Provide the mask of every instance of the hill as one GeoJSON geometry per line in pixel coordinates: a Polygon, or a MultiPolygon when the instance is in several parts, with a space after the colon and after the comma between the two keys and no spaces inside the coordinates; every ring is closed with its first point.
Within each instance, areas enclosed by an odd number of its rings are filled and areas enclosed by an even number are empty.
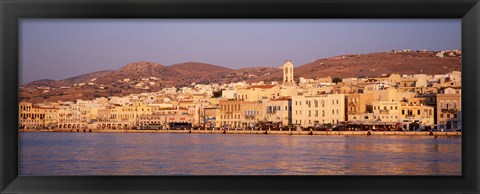
{"type": "Polygon", "coordinates": [[[434,52],[416,52],[394,53],[383,53],[376,53],[357,55],[345,55],[322,59],[317,60],[313,62],[305,64],[294,69],[296,77],[301,76],[307,78],[326,77],[326,76],[346,78],[347,77],[357,77],[366,76],[375,77],[384,74],[396,73],[401,74],[416,74],[420,73],[427,74],[441,74],[449,72],[453,70],[457,70],[461,69],[461,57],[436,57],[434,52]]]}
{"type": "Polygon", "coordinates": [[[177,72],[183,75],[204,76],[206,76],[219,73],[228,73],[233,71],[235,70],[224,67],[214,65],[210,64],[194,62],[187,62],[185,63],[181,63],[168,66],[168,68],[177,72]]]}
{"type": "MultiPolygon", "coordinates": [[[[163,88],[174,86],[178,87],[191,86],[192,83],[202,84],[219,83],[217,84],[245,81],[249,83],[261,81],[282,81],[282,69],[275,67],[249,67],[235,70],[210,64],[194,62],[181,63],[167,66],[158,63],[142,61],[128,64],[117,70],[107,70],[82,75],[62,80],[38,80],[21,86],[20,98],[35,102],[46,100],[74,100],[78,98],[85,99],[92,99],[97,97],[120,96],[136,93],[157,91],[163,88]],[[65,88],[58,90],[49,90],[41,87],[58,88],[62,86],[65,88]]],[[[327,76],[344,78],[349,77],[361,77],[365,76],[376,77],[385,74],[395,73],[402,74],[414,74],[418,73],[431,74],[442,74],[461,69],[461,57],[455,56],[437,57],[434,52],[407,52],[393,53],[387,52],[364,54],[350,54],[321,59],[300,66],[296,65],[294,72],[296,81],[299,77],[312,78],[327,77],[327,76]]]]}

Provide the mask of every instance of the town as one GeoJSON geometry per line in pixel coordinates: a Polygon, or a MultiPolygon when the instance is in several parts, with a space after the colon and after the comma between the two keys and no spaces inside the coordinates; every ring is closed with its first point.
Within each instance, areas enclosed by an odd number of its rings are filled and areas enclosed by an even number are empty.
{"type": "MultiPolygon", "coordinates": [[[[394,73],[373,77],[348,78],[328,77],[313,79],[299,78],[298,83],[294,79],[294,66],[291,60],[286,60],[282,67],[283,73],[283,82],[260,82],[247,84],[246,81],[227,84],[198,84],[192,83],[191,87],[177,87],[164,88],[157,92],[133,94],[126,96],[99,97],[93,100],[84,100],[32,103],[25,100],[19,102],[19,130],[69,129],[80,131],[129,129],[130,130],[200,129],[208,130],[346,130],[363,131],[367,130],[382,131],[461,131],[461,71],[452,71],[446,74],[430,75],[424,74],[402,75],[394,73]]],[[[156,77],[139,78],[142,83],[134,87],[147,87],[155,84],[156,77]]],[[[119,80],[119,82],[130,83],[130,79],[119,80]]],[[[81,83],[83,85],[92,83],[81,83]]]]}

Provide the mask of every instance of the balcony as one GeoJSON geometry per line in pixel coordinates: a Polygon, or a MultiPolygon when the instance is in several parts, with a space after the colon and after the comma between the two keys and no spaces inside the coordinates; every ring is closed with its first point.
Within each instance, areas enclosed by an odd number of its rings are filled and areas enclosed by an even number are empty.
{"type": "Polygon", "coordinates": [[[459,112],[458,108],[442,108],[441,111],[443,113],[452,113],[459,112]]]}
{"type": "Polygon", "coordinates": [[[382,114],[389,114],[389,110],[379,110],[379,113],[382,114]]]}

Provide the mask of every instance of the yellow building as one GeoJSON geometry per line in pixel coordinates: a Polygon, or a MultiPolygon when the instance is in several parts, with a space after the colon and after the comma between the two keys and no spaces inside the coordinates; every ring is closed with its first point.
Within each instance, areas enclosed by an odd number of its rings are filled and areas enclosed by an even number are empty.
{"type": "Polygon", "coordinates": [[[403,128],[407,130],[411,130],[430,129],[434,127],[434,107],[428,106],[421,102],[421,100],[417,98],[418,99],[412,99],[412,101],[406,102],[401,102],[400,111],[401,111],[400,116],[400,121],[402,122],[403,128]],[[418,123],[413,125],[412,123],[418,123]]]}
{"type": "Polygon", "coordinates": [[[212,106],[214,107],[205,107],[204,110],[204,116],[205,126],[208,127],[214,127],[218,128],[221,127],[219,119],[220,115],[220,108],[216,106],[212,106]]]}
{"type": "Polygon", "coordinates": [[[326,94],[328,95],[305,96],[292,96],[292,123],[304,127],[309,127],[317,125],[328,124],[332,124],[332,125],[346,121],[346,98],[345,94],[326,94]]]}
{"type": "Polygon", "coordinates": [[[230,100],[221,100],[219,101],[220,111],[220,117],[218,120],[220,123],[221,127],[233,128],[237,128],[241,127],[242,119],[242,115],[240,107],[241,105],[244,101],[240,100],[232,100],[228,99],[230,100]]]}
{"type": "Polygon", "coordinates": [[[447,94],[437,94],[437,129],[444,130],[454,130],[462,128],[461,109],[461,94],[453,93],[449,93],[447,94]]]}
{"type": "Polygon", "coordinates": [[[356,93],[352,94],[347,94],[347,111],[348,115],[353,115],[367,113],[371,113],[373,110],[373,95],[371,94],[356,93]]]}
{"type": "Polygon", "coordinates": [[[373,104],[373,108],[374,118],[379,122],[399,122],[400,118],[400,102],[382,101],[374,101],[373,104]]]}
{"type": "Polygon", "coordinates": [[[37,107],[34,107],[32,103],[24,102],[20,102],[19,105],[19,125],[21,129],[25,128],[26,129],[42,129],[45,125],[45,110],[37,107]]]}
{"type": "Polygon", "coordinates": [[[263,102],[263,110],[265,110],[264,117],[266,121],[278,125],[278,127],[288,126],[288,125],[292,124],[292,99],[289,97],[281,97],[283,98],[274,99],[267,101],[263,102]]]}
{"type": "Polygon", "coordinates": [[[254,102],[274,98],[272,99],[279,98],[280,96],[280,86],[278,85],[255,85],[257,86],[241,87],[236,87],[237,95],[236,99],[239,100],[254,102]]]}
{"type": "Polygon", "coordinates": [[[242,113],[241,120],[241,127],[245,129],[248,127],[254,127],[255,125],[258,121],[262,121],[264,118],[264,108],[262,103],[260,102],[242,102],[240,106],[240,112],[242,113]]]}

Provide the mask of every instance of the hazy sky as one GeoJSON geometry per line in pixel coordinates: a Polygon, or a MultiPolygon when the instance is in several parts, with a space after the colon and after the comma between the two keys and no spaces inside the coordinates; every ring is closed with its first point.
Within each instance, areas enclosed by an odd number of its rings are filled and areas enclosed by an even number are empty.
{"type": "Polygon", "coordinates": [[[461,48],[461,23],[460,19],[410,20],[304,20],[219,20],[191,19],[187,20],[173,19],[126,20],[118,19],[103,20],[97,19],[21,19],[20,24],[20,84],[41,79],[63,79],[87,73],[104,70],[114,70],[132,62],[149,61],[167,65],[191,61],[208,63],[235,69],[254,66],[269,66],[274,67],[282,65],[286,58],[291,58],[296,67],[316,59],[346,54],[356,54],[387,51],[392,49],[439,50],[461,48]]]}

